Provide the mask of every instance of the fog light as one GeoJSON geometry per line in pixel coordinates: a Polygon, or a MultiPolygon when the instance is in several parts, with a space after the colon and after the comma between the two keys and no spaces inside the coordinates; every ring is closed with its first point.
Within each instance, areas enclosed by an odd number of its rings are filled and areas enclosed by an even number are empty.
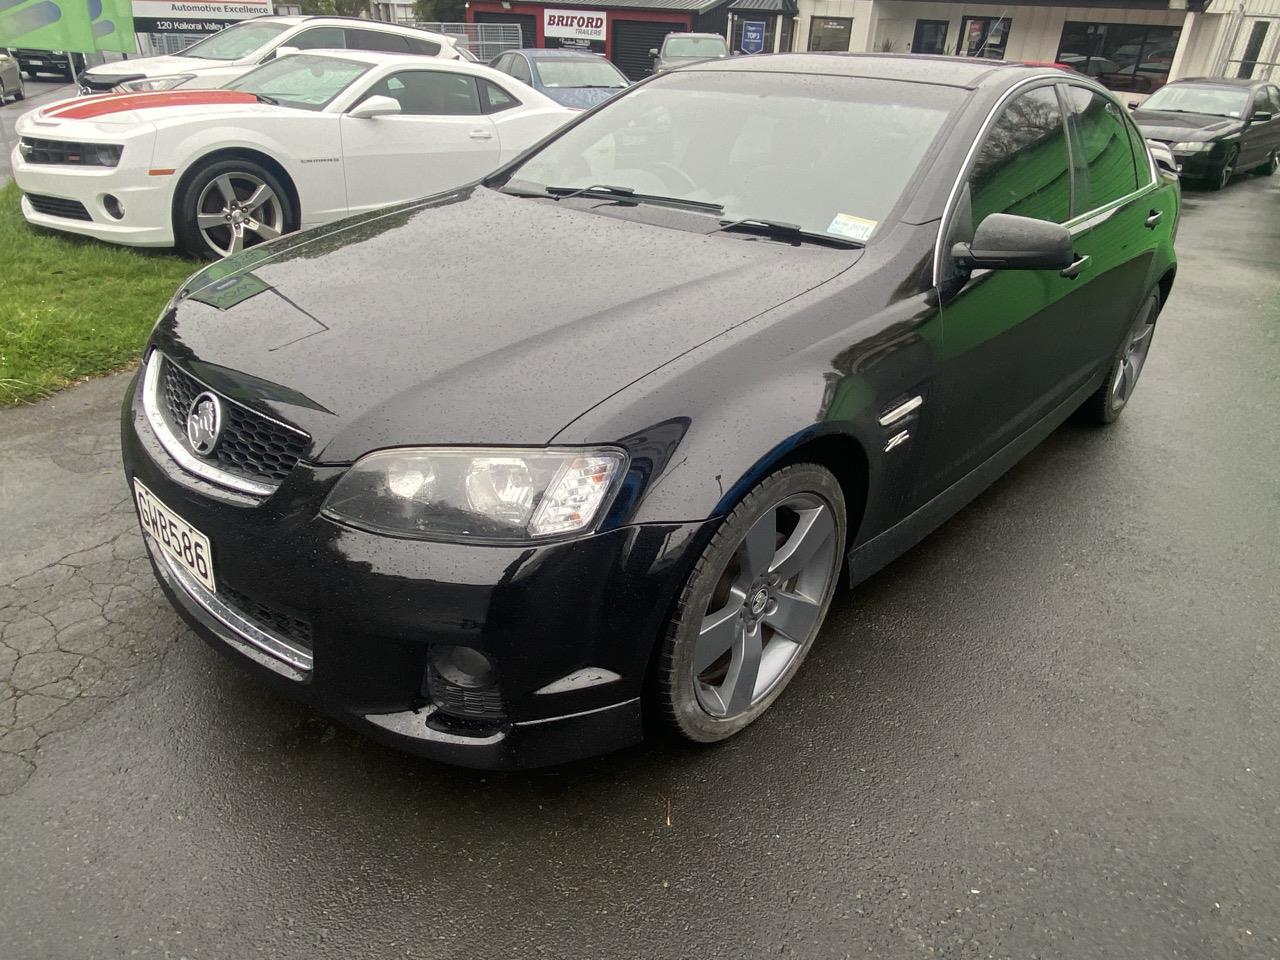
{"type": "Polygon", "coordinates": [[[501,694],[497,687],[497,672],[491,660],[481,652],[471,647],[456,645],[433,647],[427,672],[427,694],[442,712],[458,717],[482,719],[498,719],[504,715],[501,694]]]}
{"type": "Polygon", "coordinates": [[[121,201],[113,195],[108,194],[103,197],[103,205],[108,214],[113,218],[117,220],[123,219],[125,212],[121,201]]]}

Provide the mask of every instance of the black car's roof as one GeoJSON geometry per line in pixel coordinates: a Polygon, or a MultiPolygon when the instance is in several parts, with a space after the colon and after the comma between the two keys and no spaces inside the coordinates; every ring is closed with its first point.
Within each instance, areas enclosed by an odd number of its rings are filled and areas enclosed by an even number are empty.
{"type": "Polygon", "coordinates": [[[1249,88],[1267,85],[1272,82],[1265,79],[1237,78],[1191,77],[1178,80],[1166,85],[1197,85],[1220,86],[1237,86],[1243,88],[1249,88]]]}
{"type": "Polygon", "coordinates": [[[984,86],[1006,86],[1032,75],[1063,75],[1063,71],[1031,67],[1019,63],[949,56],[860,53],[811,53],[801,53],[743,56],[697,64],[681,70],[797,73],[908,81],[974,89],[984,86]]]}

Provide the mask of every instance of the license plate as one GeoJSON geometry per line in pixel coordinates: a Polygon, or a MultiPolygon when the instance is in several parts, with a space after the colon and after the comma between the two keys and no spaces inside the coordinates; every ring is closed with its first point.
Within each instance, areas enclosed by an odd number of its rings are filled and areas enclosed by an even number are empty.
{"type": "Polygon", "coordinates": [[[32,59],[27,62],[32,66],[40,66],[44,65],[44,61],[37,59],[32,59]]]}
{"type": "Polygon", "coordinates": [[[141,526],[170,558],[193,576],[210,592],[216,592],[210,540],[164,504],[140,481],[134,480],[135,495],[141,526]]]}

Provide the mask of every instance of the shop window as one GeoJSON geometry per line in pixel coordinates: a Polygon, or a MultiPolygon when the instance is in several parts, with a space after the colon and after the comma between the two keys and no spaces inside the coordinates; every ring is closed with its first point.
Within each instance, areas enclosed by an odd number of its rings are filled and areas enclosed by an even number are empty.
{"type": "Polygon", "coordinates": [[[957,54],[963,56],[1003,60],[1012,22],[1006,17],[981,17],[967,16],[962,19],[957,54]]]}
{"type": "Polygon", "coordinates": [[[784,15],[781,19],[781,34],[779,44],[779,52],[785,53],[792,51],[794,40],[793,36],[794,28],[794,18],[784,15]]]}
{"type": "Polygon", "coordinates": [[[950,24],[945,20],[938,20],[916,19],[911,52],[919,54],[936,54],[941,55],[947,53],[946,40],[950,24]]]}
{"type": "Polygon", "coordinates": [[[1148,95],[1166,84],[1181,31],[1180,27],[1078,22],[1068,21],[1064,26],[1057,54],[1056,61],[1096,79],[1109,89],[1148,95]]]}
{"type": "Polygon", "coordinates": [[[852,18],[840,18],[812,17],[811,22],[808,50],[813,51],[832,51],[847,52],[850,48],[852,18]]]}

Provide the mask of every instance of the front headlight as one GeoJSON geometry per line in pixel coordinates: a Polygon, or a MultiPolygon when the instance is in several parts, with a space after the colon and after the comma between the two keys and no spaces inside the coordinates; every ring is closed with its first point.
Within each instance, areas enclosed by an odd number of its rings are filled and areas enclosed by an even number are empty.
{"type": "Polygon", "coordinates": [[[1179,142],[1172,144],[1171,148],[1174,152],[1185,153],[1196,153],[1207,152],[1213,148],[1213,142],[1179,142]]]}
{"type": "Polygon", "coordinates": [[[172,76],[153,78],[145,78],[124,82],[112,88],[113,92],[148,92],[161,91],[173,89],[195,78],[195,75],[176,75],[172,76]]]}
{"type": "Polygon", "coordinates": [[[395,448],[369,454],[358,460],[338,482],[326,500],[323,512],[333,519],[379,533],[428,539],[456,541],[522,542],[563,536],[590,529],[612,497],[623,470],[626,455],[617,450],[482,448],[395,448]]]}

